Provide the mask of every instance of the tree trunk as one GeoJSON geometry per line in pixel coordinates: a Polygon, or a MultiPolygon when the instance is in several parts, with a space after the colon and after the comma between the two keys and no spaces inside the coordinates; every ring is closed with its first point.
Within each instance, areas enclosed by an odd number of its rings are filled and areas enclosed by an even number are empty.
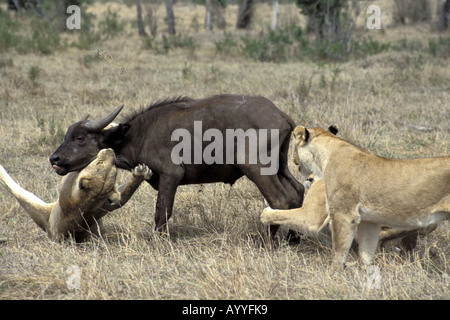
{"type": "Polygon", "coordinates": [[[166,4],[167,19],[169,31],[170,36],[171,35],[175,35],[176,32],[175,27],[175,19],[173,9],[173,0],[166,0],[165,4],[166,4]]]}
{"type": "Polygon", "coordinates": [[[280,13],[280,9],[279,5],[278,0],[274,0],[273,3],[273,16],[271,26],[271,30],[276,31],[278,27],[278,22],[280,13]]]}
{"type": "Polygon", "coordinates": [[[450,13],[450,0],[446,0],[445,3],[443,3],[439,13],[439,32],[443,32],[444,30],[448,28],[448,17],[450,13]]]}
{"type": "Polygon", "coordinates": [[[218,0],[212,0],[213,8],[213,14],[216,25],[220,30],[222,30],[226,29],[227,23],[226,24],[225,13],[225,9],[218,0]]]}
{"type": "Polygon", "coordinates": [[[205,26],[207,30],[213,30],[213,12],[212,7],[211,0],[206,0],[206,5],[205,3],[206,9],[205,22],[205,26]]]}
{"type": "Polygon", "coordinates": [[[253,17],[253,13],[254,5],[253,7],[254,1],[252,0],[242,0],[238,13],[238,17],[237,21],[236,28],[240,29],[244,29],[248,27],[251,21],[252,15],[253,17]]]}
{"type": "Polygon", "coordinates": [[[142,17],[142,9],[141,2],[140,0],[136,0],[137,16],[137,20],[138,32],[139,36],[147,36],[147,35],[144,28],[142,17]]]}
{"type": "Polygon", "coordinates": [[[160,4],[159,1],[149,0],[144,0],[143,3],[144,8],[145,8],[147,20],[149,25],[149,29],[152,36],[156,36],[158,27],[157,22],[158,22],[157,11],[160,4]]]}

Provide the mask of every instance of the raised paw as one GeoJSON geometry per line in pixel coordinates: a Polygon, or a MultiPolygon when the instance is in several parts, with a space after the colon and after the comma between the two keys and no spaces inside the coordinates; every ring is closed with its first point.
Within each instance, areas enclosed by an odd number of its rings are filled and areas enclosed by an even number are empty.
{"type": "Polygon", "coordinates": [[[145,180],[149,180],[153,174],[151,169],[146,166],[148,165],[143,164],[139,164],[139,165],[132,169],[132,174],[135,176],[140,176],[144,177],[145,180]]]}

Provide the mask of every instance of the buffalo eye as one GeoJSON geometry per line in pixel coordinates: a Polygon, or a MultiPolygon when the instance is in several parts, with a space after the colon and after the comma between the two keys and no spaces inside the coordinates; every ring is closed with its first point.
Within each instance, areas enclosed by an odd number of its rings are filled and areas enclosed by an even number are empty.
{"type": "Polygon", "coordinates": [[[86,138],[84,136],[80,136],[76,138],[75,137],[75,141],[78,143],[80,143],[80,144],[85,142],[86,138]]]}

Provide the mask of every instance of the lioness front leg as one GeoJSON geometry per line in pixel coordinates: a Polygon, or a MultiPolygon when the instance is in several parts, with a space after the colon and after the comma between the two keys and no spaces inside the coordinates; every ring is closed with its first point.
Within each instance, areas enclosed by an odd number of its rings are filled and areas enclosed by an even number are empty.
{"type": "Polygon", "coordinates": [[[262,223],[266,225],[294,225],[295,223],[295,217],[296,213],[291,210],[283,210],[271,209],[270,207],[266,207],[260,217],[262,223]]]}
{"type": "Polygon", "coordinates": [[[118,190],[120,194],[120,198],[119,203],[115,204],[105,204],[104,209],[108,211],[112,211],[125,205],[144,180],[148,180],[152,177],[152,172],[145,164],[140,164],[131,170],[133,175],[130,181],[118,187],[118,190]]]}
{"type": "Polygon", "coordinates": [[[342,269],[346,261],[347,255],[352,243],[353,242],[356,228],[360,221],[359,215],[354,213],[346,212],[339,211],[335,212],[330,208],[331,225],[332,229],[332,249],[333,255],[332,270],[338,271],[342,269]]]}

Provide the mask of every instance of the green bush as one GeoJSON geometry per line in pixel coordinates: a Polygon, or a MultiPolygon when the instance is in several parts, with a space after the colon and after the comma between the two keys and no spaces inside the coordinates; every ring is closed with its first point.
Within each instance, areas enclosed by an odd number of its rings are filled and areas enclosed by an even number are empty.
{"type": "Polygon", "coordinates": [[[14,48],[20,53],[36,52],[44,54],[49,54],[57,50],[62,48],[61,38],[55,20],[48,20],[43,17],[37,16],[33,16],[21,15],[20,19],[20,23],[16,20],[12,19],[9,13],[0,11],[0,51],[5,51],[14,48]]]}
{"type": "Polygon", "coordinates": [[[436,40],[432,39],[429,40],[428,45],[428,49],[431,55],[438,58],[444,58],[442,59],[448,58],[446,59],[450,58],[450,37],[440,37],[436,40]]]}
{"type": "Polygon", "coordinates": [[[281,29],[278,31],[274,31],[270,30],[267,36],[260,37],[255,39],[247,37],[241,37],[243,51],[245,56],[260,61],[265,61],[280,62],[287,61],[295,57],[299,58],[298,52],[304,47],[307,46],[307,40],[303,38],[303,32],[300,26],[294,29],[290,28],[281,29]]]}
{"type": "Polygon", "coordinates": [[[215,50],[217,54],[219,54],[228,55],[237,53],[239,48],[239,42],[238,40],[232,33],[228,32],[224,32],[224,39],[220,40],[214,42],[215,46],[215,50]]]}
{"type": "Polygon", "coordinates": [[[31,36],[28,40],[31,50],[35,52],[39,52],[45,54],[49,54],[58,49],[61,48],[61,40],[59,32],[57,30],[57,26],[53,22],[48,22],[44,19],[36,17],[31,22],[31,29],[33,30],[31,36]]]}
{"type": "Polygon", "coordinates": [[[377,54],[390,49],[391,45],[391,42],[382,43],[377,40],[373,38],[369,36],[364,38],[360,41],[356,40],[353,42],[352,53],[355,58],[359,58],[377,54]]]}
{"type": "Polygon", "coordinates": [[[120,21],[118,12],[112,10],[109,6],[105,16],[99,23],[99,30],[101,35],[104,40],[115,37],[119,35],[124,31],[126,22],[120,21]]]}
{"type": "Polygon", "coordinates": [[[180,34],[177,34],[172,36],[166,37],[168,36],[163,35],[162,40],[158,40],[153,37],[145,37],[143,41],[144,48],[153,49],[156,53],[161,54],[167,54],[171,50],[176,48],[180,48],[187,49],[191,55],[194,53],[198,46],[198,45],[192,37],[188,36],[184,36],[180,34]]]}
{"type": "Polygon", "coordinates": [[[18,35],[17,37],[16,32],[18,25],[10,16],[8,12],[3,12],[0,8],[0,51],[5,51],[16,46],[19,41],[18,35]]]}
{"type": "Polygon", "coordinates": [[[93,21],[95,17],[95,14],[88,13],[82,10],[81,13],[81,18],[82,24],[80,30],[73,30],[74,33],[75,31],[78,35],[77,41],[73,43],[74,46],[83,49],[91,49],[95,45],[101,41],[101,34],[95,30],[93,21]]]}

